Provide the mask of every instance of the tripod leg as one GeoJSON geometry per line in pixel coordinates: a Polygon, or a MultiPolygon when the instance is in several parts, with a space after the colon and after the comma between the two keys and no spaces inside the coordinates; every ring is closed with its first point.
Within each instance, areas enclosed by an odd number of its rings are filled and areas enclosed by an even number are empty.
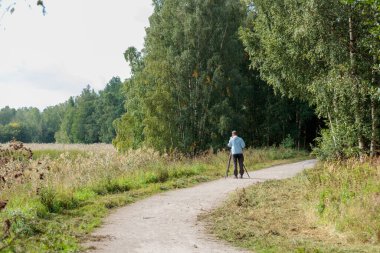
{"type": "Polygon", "coordinates": [[[245,171],[247,174],[250,179],[250,176],[247,169],[245,165],[243,163],[243,166],[245,170],[245,171]]]}
{"type": "Polygon", "coordinates": [[[227,166],[225,178],[229,177],[228,176],[229,170],[231,159],[231,155],[230,153],[228,162],[227,166]]]}

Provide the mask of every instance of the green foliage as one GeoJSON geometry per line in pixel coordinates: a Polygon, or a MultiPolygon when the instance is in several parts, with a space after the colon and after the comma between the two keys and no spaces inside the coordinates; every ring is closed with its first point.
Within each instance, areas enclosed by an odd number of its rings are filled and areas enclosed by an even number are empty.
{"type": "Polygon", "coordinates": [[[321,130],[321,136],[316,139],[316,146],[313,150],[313,154],[317,156],[322,160],[328,160],[345,159],[351,157],[357,157],[361,154],[359,149],[356,145],[356,137],[357,137],[354,126],[345,126],[335,127],[333,132],[330,130],[321,130]]]}
{"type": "Polygon", "coordinates": [[[15,109],[11,108],[8,105],[0,110],[0,123],[1,125],[5,125],[11,123],[13,118],[15,117],[16,111],[15,109]]]}
{"type": "Polygon", "coordinates": [[[0,142],[3,143],[4,143],[13,139],[23,140],[24,138],[24,134],[25,130],[22,125],[21,125],[18,123],[10,123],[6,125],[0,125],[0,142]]]}
{"type": "Polygon", "coordinates": [[[59,191],[51,187],[45,187],[39,190],[39,199],[41,203],[45,208],[46,206],[47,211],[51,213],[59,213],[65,210],[69,210],[78,207],[79,203],[79,199],[78,201],[74,196],[72,192],[65,192],[59,191]]]}
{"type": "Polygon", "coordinates": [[[107,178],[100,181],[100,182],[93,186],[91,188],[92,191],[99,195],[111,194],[116,193],[129,191],[131,188],[131,184],[132,186],[131,180],[128,178],[107,178]]]}
{"type": "Polygon", "coordinates": [[[122,83],[119,77],[113,77],[106,86],[105,89],[99,92],[99,97],[96,103],[97,126],[99,124],[99,141],[103,143],[111,143],[113,139],[116,135],[115,129],[113,126],[113,121],[119,117],[124,113],[124,97],[121,89],[122,87],[122,83]]]}
{"type": "Polygon", "coordinates": [[[121,91],[122,83],[119,77],[113,77],[106,86],[105,89],[97,93],[88,86],[82,91],[81,95],[75,98],[70,98],[66,103],[66,110],[59,130],[55,135],[56,141],[60,143],[97,143],[99,142],[110,143],[116,134],[115,130],[113,126],[113,121],[119,117],[124,113],[123,96],[121,91]]]}
{"type": "Polygon", "coordinates": [[[180,152],[193,155],[210,148],[218,149],[225,146],[226,138],[232,129],[237,129],[249,145],[276,145],[290,133],[300,147],[313,138],[315,126],[308,125],[313,117],[313,113],[307,104],[276,96],[271,88],[259,78],[259,73],[249,69],[249,63],[238,35],[239,28],[245,21],[246,7],[239,1],[194,1],[171,0],[163,2],[159,1],[154,2],[155,10],[150,19],[150,26],[147,30],[144,49],[141,53],[131,46],[124,54],[132,69],[132,77],[125,82],[126,113],[114,123],[117,135],[113,142],[119,151],[142,146],[151,146],[162,152],[180,152]]]}
{"type": "Polygon", "coordinates": [[[0,143],[8,142],[14,139],[25,142],[48,143],[58,142],[59,143],[95,143],[99,142],[110,143],[116,134],[115,130],[112,122],[124,113],[124,97],[121,91],[122,85],[120,78],[114,77],[109,82],[103,90],[97,93],[88,86],[82,91],[81,95],[75,98],[71,97],[64,103],[45,108],[41,113],[37,108],[28,108],[14,109],[7,107],[0,109],[0,143]]]}
{"type": "Polygon", "coordinates": [[[66,110],[66,105],[64,104],[58,104],[60,105],[52,106],[48,107],[43,110],[41,115],[42,119],[42,136],[39,142],[46,143],[53,143],[56,141],[55,138],[55,134],[59,129],[65,114],[66,110]]]}
{"type": "Polygon", "coordinates": [[[285,148],[294,148],[295,144],[294,140],[293,139],[290,135],[289,133],[288,136],[282,141],[280,145],[285,148]]]}
{"type": "MultiPolygon", "coordinates": [[[[251,66],[260,71],[261,77],[278,91],[285,96],[301,99],[316,107],[316,111],[320,117],[328,119],[327,123],[336,147],[347,140],[350,135],[341,135],[349,126],[353,126],[354,132],[347,144],[351,149],[358,148],[361,155],[370,150],[374,153],[374,148],[379,140],[377,119],[379,114],[377,109],[378,95],[375,91],[380,85],[379,80],[378,55],[380,43],[378,37],[373,36],[372,29],[379,12],[364,5],[362,1],[307,1],[301,2],[294,0],[259,0],[255,1],[247,1],[251,6],[246,25],[241,29],[240,34],[252,62],[251,66]]],[[[333,158],[337,152],[332,152],[333,158]]]]}

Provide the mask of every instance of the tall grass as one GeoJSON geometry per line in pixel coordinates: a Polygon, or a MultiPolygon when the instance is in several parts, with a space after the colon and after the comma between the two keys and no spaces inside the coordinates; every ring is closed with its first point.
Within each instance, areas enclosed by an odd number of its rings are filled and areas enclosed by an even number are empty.
{"type": "Polygon", "coordinates": [[[380,158],[363,162],[352,160],[321,163],[314,169],[308,170],[294,178],[281,181],[272,181],[261,183],[235,193],[229,200],[206,217],[210,223],[211,231],[221,238],[243,247],[259,252],[380,252],[380,158]]]}
{"type": "Polygon", "coordinates": [[[315,210],[320,220],[327,224],[334,224],[334,227],[339,231],[345,232],[350,241],[356,242],[373,243],[380,244],[380,158],[363,162],[355,160],[351,160],[340,162],[329,162],[319,166],[316,170],[313,170],[306,173],[310,187],[315,190],[308,192],[306,197],[309,201],[310,207],[315,210]]]}
{"type": "MultiPolygon", "coordinates": [[[[6,184],[0,182],[0,200],[8,200],[6,208],[0,212],[0,221],[11,225],[8,229],[0,230],[0,250],[7,252],[24,252],[25,250],[38,252],[51,251],[79,251],[78,240],[101,223],[101,218],[107,214],[107,209],[123,205],[154,193],[171,189],[187,187],[195,184],[224,176],[228,156],[227,152],[222,151],[215,154],[210,152],[193,159],[180,156],[161,155],[152,149],[131,150],[123,154],[117,153],[111,145],[69,145],[47,144],[26,144],[33,149],[34,157],[30,160],[12,160],[0,167],[0,176],[5,178],[6,184]]],[[[305,157],[306,153],[285,149],[279,150],[272,148],[267,149],[249,150],[245,153],[247,169],[253,169],[283,162],[287,159],[305,157]]]]}

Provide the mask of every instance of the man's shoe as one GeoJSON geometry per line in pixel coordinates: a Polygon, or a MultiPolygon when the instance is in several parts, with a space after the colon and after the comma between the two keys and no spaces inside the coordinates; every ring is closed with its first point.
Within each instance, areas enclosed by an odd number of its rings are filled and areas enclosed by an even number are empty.
{"type": "Polygon", "coordinates": [[[238,179],[238,177],[239,176],[235,175],[235,179],[238,179]]]}
{"type": "Polygon", "coordinates": [[[243,177],[243,175],[240,175],[241,180],[243,177]]]}

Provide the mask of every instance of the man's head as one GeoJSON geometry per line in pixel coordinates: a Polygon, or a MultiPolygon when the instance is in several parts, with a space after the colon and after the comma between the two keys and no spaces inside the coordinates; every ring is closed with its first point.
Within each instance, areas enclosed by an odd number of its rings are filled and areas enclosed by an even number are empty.
{"type": "Polygon", "coordinates": [[[233,130],[232,132],[232,136],[237,136],[237,131],[233,130]]]}

